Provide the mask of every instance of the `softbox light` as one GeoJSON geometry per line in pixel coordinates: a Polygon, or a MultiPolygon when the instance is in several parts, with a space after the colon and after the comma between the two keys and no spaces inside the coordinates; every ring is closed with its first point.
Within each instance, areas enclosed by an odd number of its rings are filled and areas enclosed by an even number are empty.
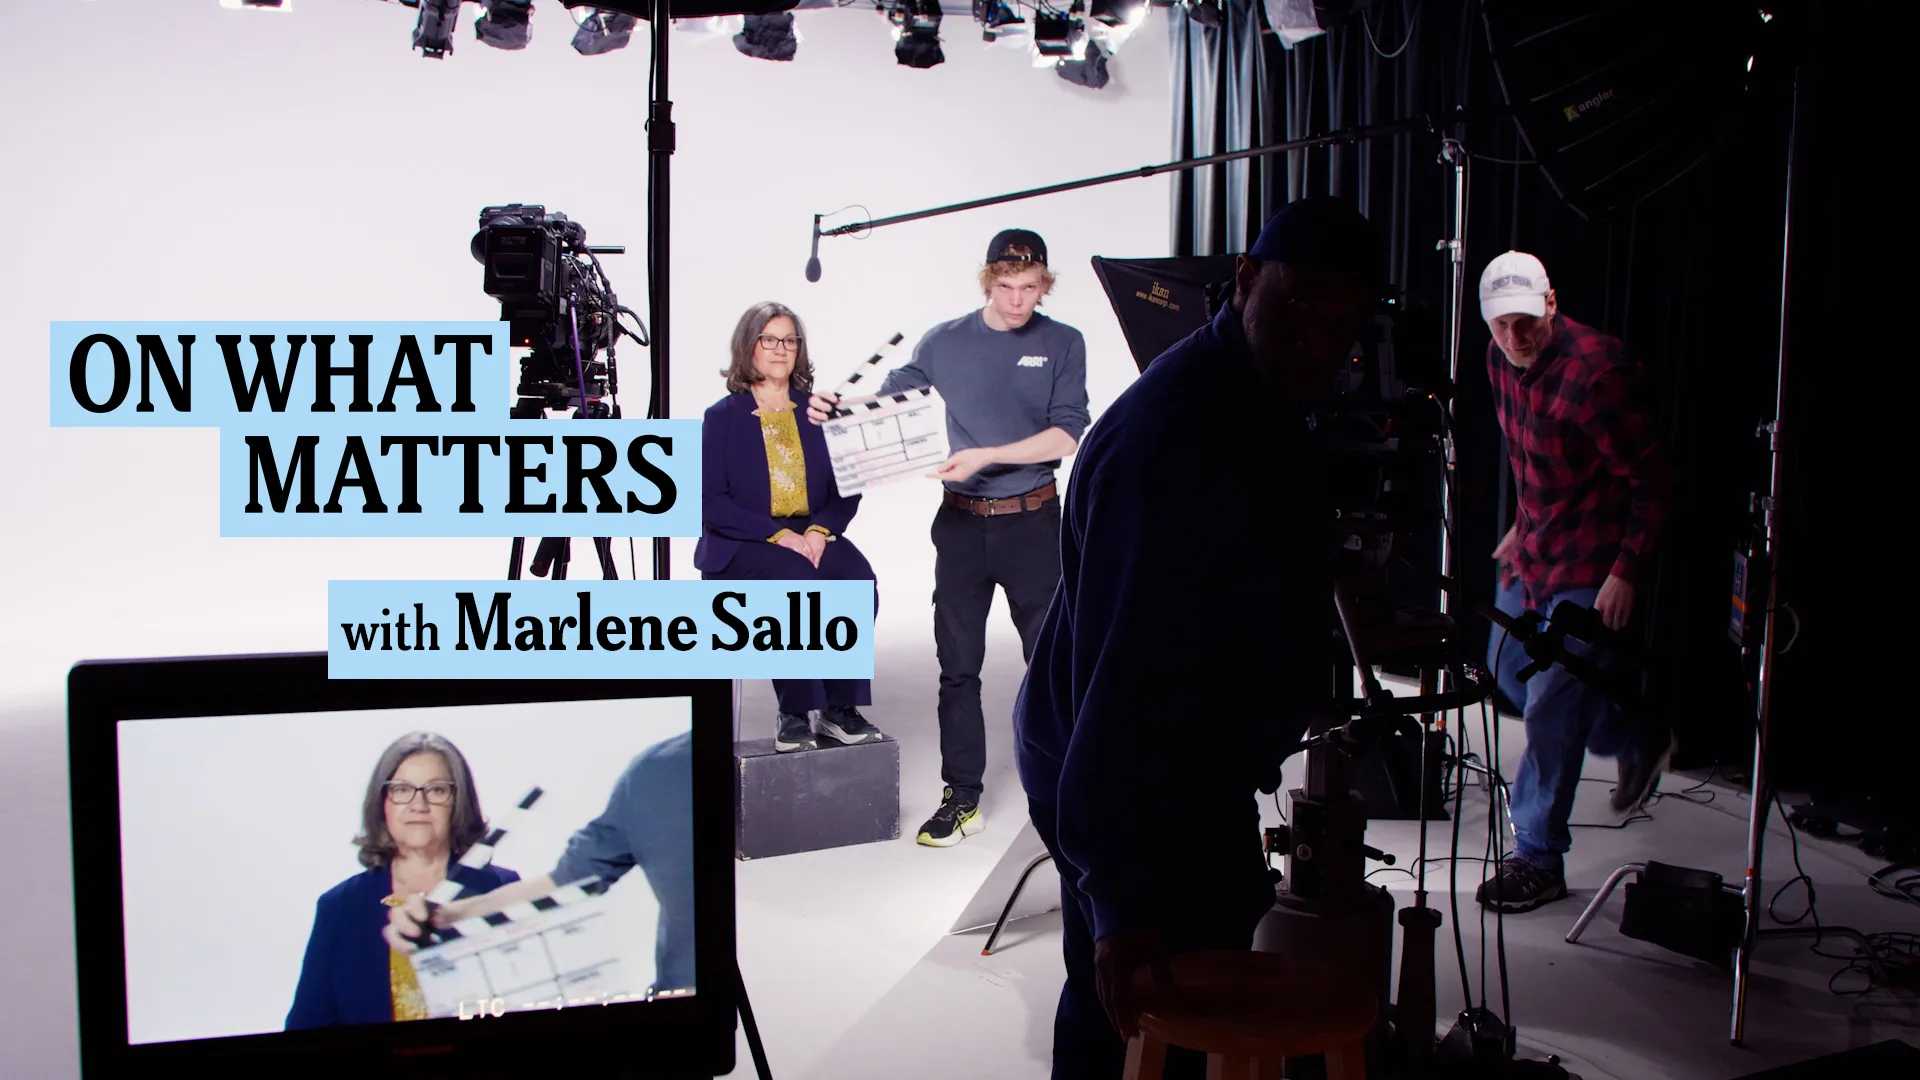
{"type": "Polygon", "coordinates": [[[1239,256],[1229,255],[1147,259],[1114,259],[1093,257],[1092,266],[1108,297],[1139,370],[1143,372],[1154,359],[1209,322],[1208,289],[1232,282],[1239,256]]]}
{"type": "Polygon", "coordinates": [[[1761,49],[1766,23],[1757,5],[1737,0],[1693,0],[1678,4],[1649,0],[1591,0],[1546,4],[1522,0],[1484,0],[1482,10],[1494,71],[1526,146],[1549,184],[1582,218],[1601,218],[1671,183],[1717,145],[1738,118],[1750,78],[1750,59],[1761,49]]]}

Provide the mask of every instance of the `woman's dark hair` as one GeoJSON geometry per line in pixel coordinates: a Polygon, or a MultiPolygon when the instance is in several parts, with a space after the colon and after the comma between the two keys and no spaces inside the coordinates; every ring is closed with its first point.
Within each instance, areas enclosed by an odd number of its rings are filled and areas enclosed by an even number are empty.
{"type": "Polygon", "coordinates": [[[361,831],[354,841],[359,848],[359,861],[365,868],[374,869],[389,866],[398,848],[388,832],[385,818],[386,785],[405,761],[416,753],[438,754],[446,764],[455,786],[450,827],[450,859],[457,860],[486,833],[486,823],[467,761],[459,750],[445,737],[430,732],[413,732],[394,741],[383,753],[374,767],[363,801],[361,831]]]}
{"type": "Polygon", "coordinates": [[[798,315],[785,305],[769,301],[753,305],[742,315],[732,336],[730,365],[722,372],[729,393],[747,392],[756,384],[765,380],[754,368],[754,351],[757,339],[773,319],[783,316],[791,320],[800,343],[796,350],[794,367],[789,379],[791,388],[803,394],[811,393],[813,372],[804,327],[798,315]]]}

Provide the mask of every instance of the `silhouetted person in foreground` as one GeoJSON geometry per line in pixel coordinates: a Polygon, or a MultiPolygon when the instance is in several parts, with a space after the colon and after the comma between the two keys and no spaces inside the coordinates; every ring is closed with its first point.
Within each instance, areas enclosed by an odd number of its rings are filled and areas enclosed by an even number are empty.
{"type": "MultiPolygon", "coordinates": [[[[1055,1026],[1053,1078],[1116,1078],[1152,983],[1165,985],[1168,954],[1247,947],[1275,896],[1262,848],[1256,791],[1306,732],[1312,710],[1328,693],[1334,583],[1329,475],[1307,414],[1345,364],[1382,287],[1378,242],[1369,222],[1337,201],[1314,199],[1292,204],[1271,219],[1237,269],[1233,299],[1204,327],[1160,356],[1094,425],[1081,446],[1068,488],[1061,542],[1063,579],[1046,616],[1016,708],[1018,763],[1033,821],[1061,873],[1066,977],[1055,1026]]],[[[1202,1075],[1200,1057],[1175,1051],[1167,1076],[1202,1075]]]]}

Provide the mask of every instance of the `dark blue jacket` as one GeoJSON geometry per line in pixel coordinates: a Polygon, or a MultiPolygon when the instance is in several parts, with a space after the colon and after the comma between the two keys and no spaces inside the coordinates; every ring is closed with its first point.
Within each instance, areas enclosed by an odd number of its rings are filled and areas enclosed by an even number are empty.
{"type": "Polygon", "coordinates": [[[1260,850],[1256,790],[1304,733],[1313,704],[1325,698],[1333,616],[1327,472],[1305,412],[1262,384],[1235,311],[1230,308],[1155,360],[1094,424],[1079,449],[1067,491],[1061,541],[1062,579],[1040,631],[1015,710],[1017,765],[1036,815],[1049,815],[1067,877],[1092,901],[1096,939],[1123,930],[1167,927],[1199,894],[1230,894],[1233,904],[1271,905],[1273,895],[1260,850]]]}
{"type": "MultiPolygon", "coordinates": [[[[383,901],[392,891],[389,869],[369,869],[329,889],[319,899],[293,1003],[285,1023],[286,1030],[393,1022],[389,947],[383,935],[390,913],[383,901]]],[[[516,872],[492,866],[475,870],[450,863],[448,876],[465,886],[463,897],[483,894],[520,879],[516,872]]]]}
{"type": "Polygon", "coordinates": [[[799,532],[816,523],[837,536],[844,531],[857,511],[861,496],[841,496],[836,485],[823,430],[806,417],[806,394],[790,391],[805,460],[808,505],[812,514],[807,518],[776,522],[771,513],[772,498],[768,457],[753,394],[746,392],[730,394],[706,410],[703,420],[703,533],[694,550],[694,567],[705,574],[723,572],[742,543],[764,543],[783,527],[799,532]]]}

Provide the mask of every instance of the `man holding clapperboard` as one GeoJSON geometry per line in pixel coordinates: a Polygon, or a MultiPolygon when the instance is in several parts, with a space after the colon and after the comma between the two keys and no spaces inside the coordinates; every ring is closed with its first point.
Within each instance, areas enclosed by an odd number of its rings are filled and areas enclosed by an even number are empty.
{"type": "Polygon", "coordinates": [[[1005,230],[993,238],[979,276],[986,306],[930,329],[921,339],[908,363],[893,370],[873,397],[841,399],[837,394],[815,394],[810,401],[810,420],[826,424],[836,408],[928,388],[944,401],[950,457],[927,475],[944,482],[944,498],[931,527],[936,556],[934,605],[936,644],[941,671],[938,709],[945,790],[941,806],[917,833],[919,844],[946,848],[985,828],[980,809],[986,758],[986,729],[980,694],[986,627],[996,586],[1004,590],[1027,659],[1059,581],[1061,512],[1054,472],[1073,451],[1089,423],[1084,339],[1078,330],[1034,310],[1055,283],[1042,237],[1027,230],[1005,230]]]}

